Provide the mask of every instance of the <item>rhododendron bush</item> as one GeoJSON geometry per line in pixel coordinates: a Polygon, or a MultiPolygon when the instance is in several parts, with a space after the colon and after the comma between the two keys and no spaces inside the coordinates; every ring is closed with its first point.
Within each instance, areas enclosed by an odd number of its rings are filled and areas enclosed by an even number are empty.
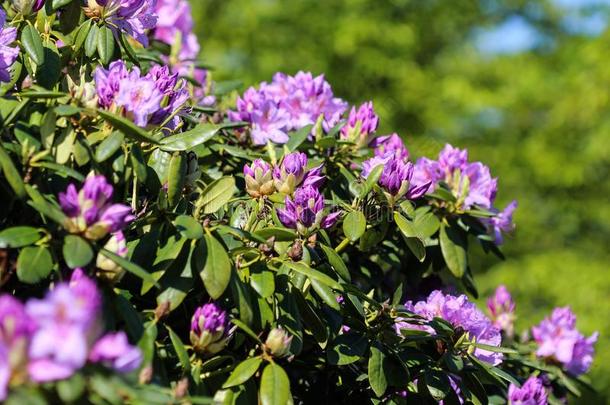
{"type": "Polygon", "coordinates": [[[563,403],[589,386],[585,374],[591,367],[597,335],[581,335],[570,307],[559,308],[528,331],[514,330],[519,307],[502,285],[481,309],[472,300],[479,295],[469,258],[476,249],[501,257],[500,244],[514,229],[512,218],[517,202],[499,208],[495,200],[500,182],[484,163],[472,161],[465,150],[447,144],[436,157],[413,157],[399,135],[378,133],[379,116],[370,102],[355,106],[337,96],[323,75],[278,73],[270,80],[241,92],[229,83],[216,83],[197,57],[200,49],[186,0],[3,0],[0,12],[0,114],[2,134],[0,145],[0,399],[12,404],[101,403],[167,404],[172,403],[355,403],[532,404],[563,403]]]}

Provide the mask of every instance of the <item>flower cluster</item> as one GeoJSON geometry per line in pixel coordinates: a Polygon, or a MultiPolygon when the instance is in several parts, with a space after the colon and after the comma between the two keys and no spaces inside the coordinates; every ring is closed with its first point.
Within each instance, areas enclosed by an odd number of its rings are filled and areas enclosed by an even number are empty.
{"type": "MultiPolygon", "coordinates": [[[[491,346],[500,346],[502,339],[500,331],[477,307],[474,303],[470,302],[467,296],[463,295],[458,296],[446,295],[437,290],[432,292],[425,301],[414,302],[410,301],[406,302],[405,307],[414,313],[428,320],[439,317],[447,321],[456,327],[463,328],[469,339],[474,339],[475,342],[491,346]]],[[[478,358],[495,365],[501,363],[503,356],[499,353],[477,348],[473,354],[478,358]]],[[[412,324],[401,320],[396,325],[398,333],[402,329],[419,329],[434,333],[433,329],[429,326],[412,324]]]]}
{"type": "Polygon", "coordinates": [[[324,198],[318,189],[312,186],[304,186],[296,190],[293,198],[285,197],[285,209],[277,209],[278,218],[285,227],[296,229],[300,234],[305,235],[317,229],[322,228],[324,229],[332,227],[338,220],[343,212],[339,211],[328,213],[325,209],[325,203],[324,198]]]}
{"type": "Polygon", "coordinates": [[[510,384],[508,393],[509,405],[547,405],[547,393],[542,380],[532,375],[520,388],[512,383],[510,384]]]}
{"type": "Polygon", "coordinates": [[[59,193],[60,205],[68,218],[65,225],[69,232],[83,234],[87,239],[98,240],[104,237],[109,233],[113,233],[122,230],[130,222],[135,219],[129,206],[120,203],[112,204],[113,186],[106,181],[105,176],[90,174],[86,179],[82,187],[78,192],[74,184],[70,184],[65,193],[59,193]]]}
{"type": "Polygon", "coordinates": [[[10,45],[14,43],[17,37],[17,31],[15,28],[5,27],[6,19],[6,14],[3,9],[0,8],[0,82],[10,82],[11,79],[9,69],[16,60],[19,53],[19,48],[10,46],[10,45]]]}
{"type": "Polygon", "coordinates": [[[157,15],[154,8],[155,0],[87,0],[87,6],[84,10],[88,16],[95,18],[103,19],[112,29],[121,31],[132,37],[143,45],[148,47],[148,41],[147,30],[153,29],[157,23],[157,15]]]}
{"type": "Polygon", "coordinates": [[[232,121],[245,121],[251,125],[251,140],[256,145],[264,145],[269,141],[280,144],[286,143],[289,139],[288,132],[316,123],[320,116],[323,116],[322,126],[327,131],[338,123],[343,113],[347,108],[347,103],[340,99],[334,97],[331,87],[325,80],[323,75],[315,77],[310,73],[298,72],[294,77],[281,73],[276,73],[271,83],[262,82],[257,89],[251,86],[237,101],[237,111],[230,111],[228,115],[232,121]]]}
{"type": "Polygon", "coordinates": [[[200,353],[209,355],[217,353],[223,349],[231,337],[231,333],[229,329],[227,313],[215,303],[208,303],[196,309],[191,319],[190,340],[195,350],[200,353]]]}
{"type": "Polygon", "coordinates": [[[487,303],[487,307],[490,313],[496,327],[504,331],[508,337],[512,337],[514,334],[515,308],[516,306],[510,293],[504,285],[500,285],[496,290],[493,296],[488,299],[487,303]]]}
{"type": "Polygon", "coordinates": [[[354,143],[359,147],[367,147],[372,140],[379,123],[379,118],[374,111],[372,102],[365,102],[357,109],[352,106],[346,125],[342,127],[340,135],[342,139],[350,141],[354,143]]]}
{"type": "Polygon", "coordinates": [[[70,283],[59,283],[41,299],[31,299],[24,305],[10,295],[0,295],[0,401],[6,397],[8,386],[20,384],[28,380],[39,382],[57,381],[68,378],[88,363],[98,363],[122,373],[133,371],[139,367],[143,356],[139,349],[130,345],[125,334],[121,332],[103,335],[101,319],[101,295],[93,281],[83,274],[81,270],[75,270],[70,283]]]}
{"type": "Polygon", "coordinates": [[[377,145],[375,149],[375,156],[363,162],[361,176],[366,179],[376,166],[383,166],[383,167],[378,183],[382,188],[388,200],[392,204],[402,198],[414,200],[423,196],[430,186],[430,182],[418,183],[414,176],[414,165],[407,161],[409,153],[401,139],[396,133],[392,135],[378,138],[373,142],[377,145]]]}
{"type": "Polygon", "coordinates": [[[598,337],[598,332],[589,337],[585,337],[576,328],[576,317],[569,307],[555,308],[550,317],[545,318],[539,325],[532,328],[532,334],[535,341],[538,345],[536,353],[539,357],[546,358],[556,361],[564,365],[569,372],[575,375],[580,375],[588,371],[593,361],[594,347],[598,337]]]}
{"type": "Polygon", "coordinates": [[[153,65],[147,75],[142,75],[138,67],[128,70],[123,61],[117,61],[110,64],[109,68],[98,67],[94,74],[99,106],[111,110],[122,110],[123,114],[132,119],[136,125],[143,127],[163,124],[172,129],[177,127],[181,121],[177,114],[190,97],[185,87],[185,82],[179,79],[177,74],[171,74],[167,66],[153,65]]]}

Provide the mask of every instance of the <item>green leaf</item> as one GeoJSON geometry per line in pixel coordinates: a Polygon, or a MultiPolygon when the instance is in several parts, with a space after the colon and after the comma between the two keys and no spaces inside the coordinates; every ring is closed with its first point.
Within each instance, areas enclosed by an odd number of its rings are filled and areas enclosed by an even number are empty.
{"type": "Polygon", "coordinates": [[[75,235],[69,235],[64,238],[63,252],[64,259],[69,268],[73,269],[79,267],[83,267],[90,263],[93,258],[93,251],[89,243],[79,236],[75,235]]]}
{"type": "Polygon", "coordinates": [[[431,237],[438,230],[440,226],[440,222],[437,216],[430,212],[421,215],[416,217],[414,221],[415,228],[416,228],[420,236],[424,239],[431,237]]]}
{"type": "Polygon", "coordinates": [[[26,185],[26,191],[31,199],[28,203],[37,210],[41,214],[51,219],[61,225],[63,225],[67,219],[65,214],[56,206],[47,201],[43,195],[35,188],[29,185],[26,185]]]}
{"type": "Polygon", "coordinates": [[[36,242],[40,239],[40,231],[36,228],[25,226],[20,226],[16,227],[8,228],[0,232],[0,249],[11,248],[18,248],[30,245],[36,242]]]}
{"type": "Polygon", "coordinates": [[[132,144],[131,149],[129,154],[131,165],[137,178],[141,183],[145,183],[147,178],[148,174],[147,166],[140,146],[136,144],[132,144]]]}
{"type": "Polygon", "coordinates": [[[30,284],[33,284],[45,278],[51,273],[53,266],[53,260],[50,251],[45,247],[38,246],[36,247],[25,247],[20,252],[17,261],[17,275],[20,281],[30,284]]]}
{"type": "Polygon", "coordinates": [[[197,208],[205,214],[214,213],[227,203],[232,197],[236,190],[234,177],[222,177],[209,184],[202,192],[196,204],[197,208]]]}
{"type": "Polygon", "coordinates": [[[376,185],[383,171],[383,165],[378,165],[373,168],[369,174],[359,195],[360,198],[363,198],[370,192],[374,185],[376,185]]]}
{"type": "Polygon", "coordinates": [[[100,163],[103,162],[112,156],[121,146],[124,140],[124,134],[118,131],[114,131],[97,146],[95,156],[96,161],[100,163]]]}
{"type": "Polygon", "coordinates": [[[188,354],[187,350],[184,345],[179,336],[167,325],[166,325],[172,344],[180,362],[185,373],[189,372],[191,365],[188,354]]]}
{"type": "Polygon", "coordinates": [[[260,397],[261,405],[286,405],[291,403],[290,382],[286,373],[282,368],[282,367],[275,363],[270,363],[265,368],[262,375],[260,387],[260,397]]]}
{"type": "Polygon", "coordinates": [[[330,264],[341,278],[345,281],[350,282],[351,280],[351,275],[348,269],[340,255],[336,251],[330,247],[323,244],[319,244],[325,254],[330,264]]]}
{"type": "Polygon", "coordinates": [[[84,43],[85,55],[90,58],[94,55],[97,49],[98,36],[100,31],[100,29],[96,24],[92,24],[90,28],[87,36],[84,43]]]}
{"type": "Polygon", "coordinates": [[[204,143],[216,135],[221,127],[213,124],[201,124],[191,130],[164,138],[160,142],[160,148],[165,151],[171,152],[178,151],[186,151],[204,143]]]}
{"type": "Polygon", "coordinates": [[[343,221],[343,230],[346,237],[353,242],[357,241],[364,233],[366,230],[366,219],[364,215],[361,211],[352,211],[347,214],[343,221]]]}
{"type": "Polygon", "coordinates": [[[264,240],[268,240],[270,238],[275,238],[275,241],[286,242],[294,241],[297,237],[297,233],[293,231],[286,228],[274,227],[271,226],[255,231],[254,234],[260,237],[264,240]]]}
{"type": "Polygon", "coordinates": [[[249,380],[256,372],[259,368],[263,358],[257,357],[253,358],[250,358],[243,361],[239,364],[237,366],[233,371],[222,387],[224,388],[228,388],[242,384],[249,380]]]}
{"type": "Polygon", "coordinates": [[[234,318],[230,320],[232,321],[231,322],[260,344],[262,344],[262,342],[258,336],[254,332],[250,327],[240,320],[235,318],[234,318]]]}
{"type": "Polygon", "coordinates": [[[111,60],[114,53],[115,47],[115,39],[112,30],[106,26],[102,26],[99,31],[97,38],[97,50],[100,60],[102,64],[107,65],[111,60]]]}
{"type": "Polygon", "coordinates": [[[154,277],[148,272],[136,264],[106,249],[102,249],[100,253],[111,260],[117,264],[122,268],[140,278],[146,282],[150,283],[154,285],[158,285],[154,277]]]}
{"type": "Polygon", "coordinates": [[[72,403],[76,402],[83,393],[86,387],[86,381],[84,377],[80,374],[75,374],[68,379],[59,381],[57,384],[57,392],[61,400],[65,403],[72,403]]]}
{"type": "Polygon", "coordinates": [[[338,311],[340,310],[340,306],[337,301],[336,296],[330,288],[324,284],[321,283],[315,279],[310,279],[311,285],[314,290],[319,297],[330,307],[338,311]]]}
{"type": "Polygon", "coordinates": [[[427,370],[424,374],[424,378],[427,389],[430,394],[435,400],[439,401],[447,396],[451,389],[450,383],[448,377],[443,372],[435,370],[427,370]]]}
{"type": "Polygon", "coordinates": [[[329,363],[335,365],[345,365],[353,363],[361,359],[365,355],[368,345],[368,341],[366,337],[356,333],[349,332],[340,335],[333,341],[331,346],[327,353],[329,363]]]}
{"type": "Polygon", "coordinates": [[[262,298],[266,298],[271,297],[275,290],[275,282],[273,273],[271,271],[264,269],[266,270],[260,271],[252,272],[250,276],[251,280],[251,284],[254,289],[262,298]]]}
{"type": "Polygon", "coordinates": [[[92,19],[86,19],[80,26],[74,40],[73,47],[75,54],[79,51],[85,42],[91,29],[92,23],[92,19]]]}
{"type": "Polygon", "coordinates": [[[84,182],[85,178],[81,173],[67,166],[63,165],[54,162],[40,161],[42,162],[37,162],[36,166],[46,168],[52,170],[54,173],[64,177],[71,177],[80,182],[84,182]]]}
{"type": "Polygon", "coordinates": [[[205,246],[205,261],[203,265],[203,269],[200,271],[200,275],[206,289],[212,299],[218,299],[225,291],[229,283],[231,276],[232,265],[228,255],[223,245],[212,235],[206,234],[204,237],[205,244],[199,244],[199,251],[205,246]]]}
{"type": "Polygon", "coordinates": [[[191,216],[185,215],[179,215],[174,221],[174,225],[183,237],[190,239],[201,239],[204,235],[202,226],[196,219],[191,216]]]}
{"type": "Polygon", "coordinates": [[[395,212],[394,217],[395,221],[403,235],[406,243],[409,249],[420,262],[424,262],[426,255],[426,251],[424,243],[418,231],[413,223],[402,216],[399,212],[395,212]]]}
{"type": "Polygon", "coordinates": [[[371,387],[377,396],[380,397],[384,394],[387,388],[388,384],[385,372],[387,368],[386,360],[386,356],[379,344],[376,344],[371,346],[368,364],[368,374],[371,387]]]}
{"type": "Polygon", "coordinates": [[[289,140],[285,145],[288,149],[291,152],[295,151],[307,138],[311,131],[313,126],[311,124],[301,128],[300,129],[289,134],[289,140]]]}
{"type": "Polygon", "coordinates": [[[118,36],[119,38],[119,42],[121,46],[129,58],[135,65],[139,66],[139,60],[133,48],[129,42],[129,38],[128,40],[127,35],[125,32],[120,32],[118,36]]]}
{"type": "Polygon", "coordinates": [[[467,255],[465,242],[457,230],[442,223],[440,230],[440,244],[443,257],[451,273],[458,278],[462,277],[466,271],[467,267],[467,255]]]}
{"type": "Polygon", "coordinates": [[[516,350],[511,348],[500,346],[494,346],[478,343],[474,343],[474,346],[480,349],[493,352],[509,354],[517,354],[520,353],[516,350]]]}
{"type": "Polygon", "coordinates": [[[0,167],[7,181],[17,196],[20,198],[24,197],[26,192],[24,186],[23,180],[20,174],[16,168],[12,160],[4,148],[0,144],[0,167]]]}
{"type": "Polygon", "coordinates": [[[313,280],[316,280],[327,286],[336,290],[342,290],[341,286],[338,282],[327,275],[319,271],[312,268],[306,264],[302,262],[284,262],[284,265],[289,268],[308,277],[313,280]]]}
{"type": "Polygon", "coordinates": [[[186,182],[187,166],[187,160],[183,153],[176,153],[171,157],[168,174],[167,190],[168,200],[170,207],[176,206],[179,202],[182,195],[184,186],[186,182]]]}
{"type": "Polygon", "coordinates": [[[158,144],[158,141],[150,135],[149,135],[147,131],[139,127],[129,120],[125,118],[104,110],[97,110],[97,112],[102,118],[110,123],[116,129],[122,132],[127,136],[136,141],[153,144],[158,144]]]}
{"type": "Polygon", "coordinates": [[[45,55],[43,46],[40,35],[34,26],[28,21],[26,25],[23,27],[20,39],[22,46],[25,50],[27,54],[32,60],[35,64],[39,66],[43,64],[45,59],[45,55]]]}

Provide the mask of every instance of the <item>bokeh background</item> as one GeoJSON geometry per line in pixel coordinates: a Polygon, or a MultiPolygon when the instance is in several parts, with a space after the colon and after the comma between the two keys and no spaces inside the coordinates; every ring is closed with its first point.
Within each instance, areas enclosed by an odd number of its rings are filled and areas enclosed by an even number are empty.
{"type": "Polygon", "coordinates": [[[478,279],[482,296],[488,295],[499,282],[507,285],[517,299],[520,329],[538,322],[556,306],[571,305],[578,315],[578,327],[587,335],[599,329],[598,353],[591,377],[599,392],[572,403],[610,404],[610,181],[610,32],[607,28],[610,0],[192,0],[199,38],[203,46],[202,60],[214,67],[214,80],[242,79],[243,88],[271,78],[277,70],[292,74],[301,69],[325,74],[337,95],[353,103],[372,100],[381,118],[381,133],[395,131],[404,138],[413,156],[436,155],[446,141],[469,149],[471,158],[485,162],[500,179],[499,203],[518,199],[517,234],[505,243],[506,262],[483,256],[477,258],[478,279]]]}

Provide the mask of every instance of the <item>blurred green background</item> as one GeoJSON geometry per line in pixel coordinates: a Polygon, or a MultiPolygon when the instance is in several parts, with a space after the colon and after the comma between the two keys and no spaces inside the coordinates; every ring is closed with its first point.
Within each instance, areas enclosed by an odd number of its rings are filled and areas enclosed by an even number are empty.
{"type": "Polygon", "coordinates": [[[413,156],[436,155],[446,141],[469,149],[471,159],[484,161],[500,179],[499,205],[518,198],[517,235],[507,240],[504,250],[508,260],[501,262],[480,255],[478,280],[484,297],[499,283],[507,284],[518,302],[519,326],[524,328],[540,321],[555,306],[571,305],[578,315],[578,327],[585,333],[602,332],[591,377],[600,393],[571,403],[601,404],[610,402],[610,228],[610,30],[606,31],[608,0],[256,0],[197,0],[192,2],[204,61],[216,67],[214,80],[240,79],[246,87],[271,78],[277,70],[292,74],[300,70],[325,73],[337,95],[353,103],[372,100],[381,118],[381,133],[397,131],[406,141],[413,156]]]}

